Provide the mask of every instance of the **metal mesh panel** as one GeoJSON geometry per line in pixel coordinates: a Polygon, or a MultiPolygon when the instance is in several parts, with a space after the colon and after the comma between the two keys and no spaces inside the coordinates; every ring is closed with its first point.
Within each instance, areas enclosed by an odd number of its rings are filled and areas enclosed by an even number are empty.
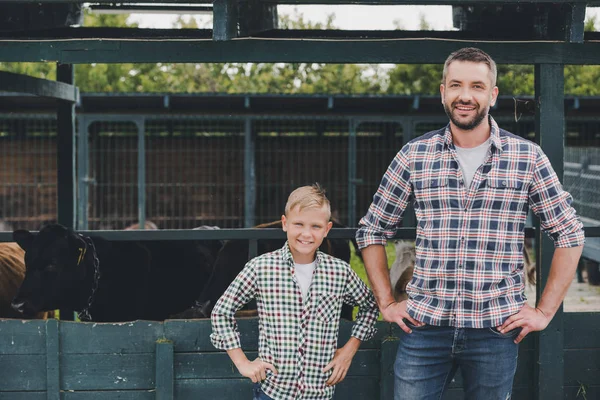
{"type": "Polygon", "coordinates": [[[129,224],[137,220],[138,189],[137,176],[137,126],[132,122],[101,121],[103,122],[93,122],[89,127],[89,174],[88,229],[123,229],[129,224]]]}
{"type": "Polygon", "coordinates": [[[244,120],[228,119],[184,119],[146,121],[146,167],[147,219],[154,221],[162,229],[187,229],[205,225],[233,228],[243,227],[244,213],[244,120]]]}
{"type": "Polygon", "coordinates": [[[402,126],[396,122],[363,122],[358,125],[356,130],[357,140],[357,175],[356,196],[357,200],[356,221],[351,221],[350,225],[357,226],[360,218],[365,215],[376,191],[383,175],[396,154],[400,150],[404,143],[403,130],[402,126]]]}
{"type": "Polygon", "coordinates": [[[34,119],[29,116],[21,118],[14,118],[0,119],[0,230],[25,229],[38,229],[43,223],[57,220],[57,190],[56,181],[57,177],[56,156],[56,121],[52,119],[34,119]]]}
{"type": "Polygon", "coordinates": [[[303,119],[259,120],[253,122],[253,128],[256,133],[255,155],[256,163],[256,223],[263,223],[279,219],[284,211],[286,201],[291,191],[298,187],[318,182],[325,188],[332,207],[332,215],[345,223],[348,206],[347,184],[348,178],[348,147],[349,125],[347,120],[320,119],[312,117],[303,119]]]}
{"type": "Polygon", "coordinates": [[[565,145],[564,162],[564,177],[563,182],[565,189],[574,197],[573,204],[585,225],[592,226],[600,224],[600,206],[597,201],[600,196],[600,150],[598,146],[600,141],[600,122],[568,122],[565,138],[565,145]]]}

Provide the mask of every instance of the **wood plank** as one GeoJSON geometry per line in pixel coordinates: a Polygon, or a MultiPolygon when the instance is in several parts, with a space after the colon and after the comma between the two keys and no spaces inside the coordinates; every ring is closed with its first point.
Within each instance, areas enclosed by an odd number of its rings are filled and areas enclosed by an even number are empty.
{"type": "Polygon", "coordinates": [[[155,371],[156,375],[156,400],[172,400],[174,393],[174,364],[173,343],[170,341],[159,341],[156,345],[156,366],[155,371]]]}
{"type": "Polygon", "coordinates": [[[38,78],[26,75],[2,71],[0,71],[0,91],[24,93],[72,102],[76,102],[79,95],[78,87],[65,83],[46,79],[38,78]]]}
{"type": "Polygon", "coordinates": [[[46,363],[45,356],[41,355],[12,355],[0,354],[0,366],[2,366],[2,375],[0,379],[0,391],[33,391],[46,390],[46,363]]]}
{"type": "Polygon", "coordinates": [[[399,340],[398,338],[391,336],[381,342],[380,361],[379,367],[380,369],[380,400],[385,400],[393,398],[394,384],[395,375],[394,374],[394,368],[399,340]]]}
{"type": "Polygon", "coordinates": [[[566,386],[564,389],[564,400],[595,400],[600,399],[600,385],[592,386],[579,386],[572,387],[574,386],[566,386]]]}
{"type": "Polygon", "coordinates": [[[600,348],[595,349],[575,350],[566,350],[564,354],[565,363],[564,374],[564,381],[565,386],[578,386],[582,384],[587,385],[596,385],[600,386],[600,348]]]}
{"type": "Polygon", "coordinates": [[[0,400],[46,400],[46,392],[35,392],[0,392],[0,400]]]}
{"type": "Polygon", "coordinates": [[[156,340],[163,337],[163,324],[158,322],[144,321],[139,321],[123,323],[91,323],[69,322],[60,322],[60,346],[62,354],[86,354],[117,353],[122,354],[155,353],[156,340]]]}
{"type": "Polygon", "coordinates": [[[600,312],[580,312],[576,313],[564,313],[564,349],[575,349],[596,348],[600,348],[600,335],[597,333],[600,332],[600,312]]]}
{"type": "Polygon", "coordinates": [[[156,399],[154,390],[147,390],[143,391],[85,391],[79,392],[75,391],[73,392],[67,391],[61,393],[61,400],[108,400],[106,399],[115,400],[154,400],[156,399]]]}
{"type": "Polygon", "coordinates": [[[197,379],[175,380],[175,399],[181,400],[204,399],[248,399],[252,397],[252,382],[246,378],[241,378],[237,379],[197,379]]]}
{"type": "Polygon", "coordinates": [[[380,392],[379,377],[351,377],[350,380],[348,377],[337,386],[333,398],[337,400],[356,399],[376,399],[380,397],[380,392]]]}
{"type": "MultiPolygon", "coordinates": [[[[217,353],[175,353],[175,380],[186,379],[232,379],[239,378],[240,375],[228,356],[225,352],[217,353]]],[[[373,350],[359,350],[355,356],[348,371],[348,376],[358,377],[359,376],[374,376],[379,377],[379,351],[373,350]]],[[[247,357],[251,360],[257,357],[257,352],[246,352],[247,357]]]]}
{"type": "MultiPolygon", "coordinates": [[[[244,399],[252,397],[252,382],[248,379],[186,379],[186,380],[175,380],[175,398],[184,400],[200,398],[205,399],[244,399]]],[[[351,379],[346,378],[336,389],[334,399],[370,399],[379,397],[379,383],[378,378],[368,377],[355,377],[351,379]]]]}
{"type": "MultiPolygon", "coordinates": [[[[174,352],[205,352],[218,351],[210,341],[210,335],[213,331],[209,320],[171,320],[164,323],[164,330],[166,338],[174,342],[174,352]]],[[[240,334],[241,345],[244,351],[257,351],[258,345],[258,322],[257,318],[241,318],[237,320],[240,334]]]]}
{"type": "Polygon", "coordinates": [[[45,328],[45,321],[37,320],[33,321],[11,320],[0,320],[0,353],[4,355],[13,354],[46,354],[45,328]]]}
{"type": "Polygon", "coordinates": [[[69,354],[61,356],[61,390],[128,390],[155,389],[155,353],[151,354],[69,354]]]}
{"type": "Polygon", "coordinates": [[[476,40],[455,40],[430,38],[388,39],[372,41],[359,38],[322,40],[318,39],[285,39],[253,38],[216,42],[209,39],[187,38],[183,36],[169,40],[150,38],[104,40],[100,38],[76,39],[47,39],[43,41],[15,39],[1,39],[0,60],[8,62],[38,62],[49,60],[72,64],[87,63],[172,62],[200,63],[205,62],[294,62],[345,63],[406,63],[410,64],[431,63],[442,64],[451,52],[468,45],[476,46],[493,55],[497,64],[600,64],[600,43],[591,40],[583,43],[550,42],[495,42],[476,40]]]}
{"type": "Polygon", "coordinates": [[[46,322],[46,372],[47,400],[59,400],[60,396],[60,377],[59,354],[59,340],[58,321],[53,319],[46,322]]]}

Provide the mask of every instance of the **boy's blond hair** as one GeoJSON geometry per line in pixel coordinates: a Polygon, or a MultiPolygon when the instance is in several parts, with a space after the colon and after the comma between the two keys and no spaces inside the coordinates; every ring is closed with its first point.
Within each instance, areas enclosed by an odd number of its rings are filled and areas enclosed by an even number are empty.
{"type": "Polygon", "coordinates": [[[285,208],[285,215],[288,215],[290,211],[299,206],[300,211],[307,208],[326,208],[328,216],[327,218],[328,222],[331,216],[330,203],[325,194],[325,190],[317,183],[310,186],[303,186],[296,189],[289,195],[285,208]]]}

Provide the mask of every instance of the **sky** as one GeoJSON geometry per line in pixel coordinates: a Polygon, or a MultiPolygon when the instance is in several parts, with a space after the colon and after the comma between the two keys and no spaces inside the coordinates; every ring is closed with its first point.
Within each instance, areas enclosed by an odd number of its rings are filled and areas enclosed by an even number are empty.
{"type": "MultiPolygon", "coordinates": [[[[406,6],[402,5],[388,6],[346,5],[314,5],[292,6],[280,5],[278,9],[279,14],[294,14],[299,13],[303,14],[306,20],[317,22],[325,22],[328,14],[335,14],[334,25],[341,29],[366,30],[389,30],[394,29],[398,23],[404,30],[415,30],[419,28],[420,18],[422,14],[428,23],[436,30],[452,30],[452,6],[406,6]]],[[[139,23],[141,27],[158,28],[170,28],[177,16],[170,14],[163,15],[151,14],[132,14],[131,19],[139,23]]],[[[212,16],[206,15],[195,15],[200,27],[210,28],[212,24],[212,16]]],[[[600,24],[600,7],[598,8],[588,8],[586,18],[594,14],[600,24]]]]}

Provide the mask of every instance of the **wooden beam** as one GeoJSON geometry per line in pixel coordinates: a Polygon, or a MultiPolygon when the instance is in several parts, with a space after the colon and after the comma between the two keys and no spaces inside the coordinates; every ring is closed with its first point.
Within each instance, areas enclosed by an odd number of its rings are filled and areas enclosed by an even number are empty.
{"type": "MultiPolygon", "coordinates": [[[[536,119],[536,136],[537,142],[542,148],[561,181],[563,177],[565,116],[564,111],[564,81],[563,66],[559,64],[553,65],[536,64],[535,69],[535,96],[537,108],[536,119]]],[[[536,359],[535,368],[536,391],[538,400],[556,400],[563,399],[564,367],[563,350],[563,312],[561,306],[547,328],[539,333],[537,337],[535,352],[536,359]]],[[[537,257],[536,299],[538,303],[547,282],[554,250],[553,243],[546,234],[537,229],[536,242],[537,257]]],[[[539,229],[539,220],[536,219],[536,225],[539,229]]]]}
{"type": "Polygon", "coordinates": [[[498,64],[600,64],[600,42],[571,43],[547,41],[517,42],[505,42],[462,40],[418,39],[385,39],[381,40],[341,39],[328,40],[248,38],[217,42],[207,39],[147,39],[125,40],[97,38],[99,39],[24,40],[0,39],[0,62],[39,62],[51,60],[71,64],[88,63],[199,62],[312,62],[335,63],[443,63],[448,54],[462,47],[471,46],[479,47],[493,56],[498,64]]]}
{"type": "MultiPolygon", "coordinates": [[[[457,0],[312,0],[308,1],[302,0],[261,0],[265,3],[280,4],[300,4],[304,5],[311,4],[340,4],[391,5],[442,5],[465,4],[487,4],[510,3],[516,3],[520,4],[527,3],[536,3],[540,4],[557,3],[557,0],[457,0]]],[[[132,4],[140,3],[149,4],[157,3],[166,4],[177,4],[181,3],[190,4],[205,4],[211,1],[175,0],[128,0],[127,3],[132,4]]],[[[81,0],[1,0],[5,3],[72,3],[81,3],[81,0]]],[[[596,0],[571,0],[567,3],[578,3],[592,5],[600,5],[600,1],[596,0]]],[[[113,4],[116,0],[93,0],[97,4],[113,4]]]]}
{"type": "Polygon", "coordinates": [[[218,41],[227,41],[236,38],[238,35],[238,4],[236,0],[215,0],[213,4],[213,40],[218,41]]]}
{"type": "Polygon", "coordinates": [[[0,91],[13,92],[31,94],[43,97],[47,97],[72,102],[76,102],[79,94],[78,90],[75,86],[65,83],[51,80],[43,79],[15,73],[0,71],[0,91]]]}

